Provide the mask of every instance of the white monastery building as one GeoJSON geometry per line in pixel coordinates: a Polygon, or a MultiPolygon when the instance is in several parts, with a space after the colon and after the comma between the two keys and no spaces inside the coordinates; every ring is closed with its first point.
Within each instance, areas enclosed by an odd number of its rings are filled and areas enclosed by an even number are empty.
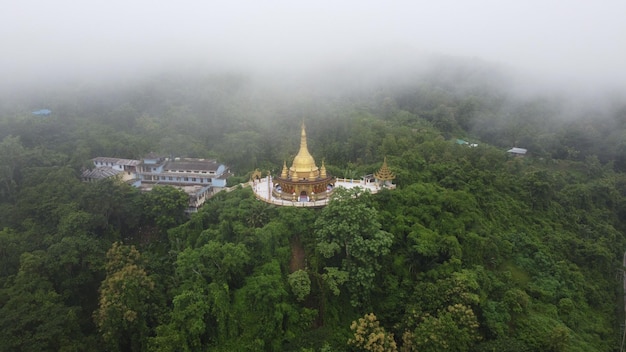
{"type": "Polygon", "coordinates": [[[92,158],[95,168],[83,171],[82,180],[90,182],[105,178],[116,177],[144,191],[148,191],[157,186],[169,185],[182,190],[189,195],[189,207],[186,212],[195,212],[209,198],[226,187],[226,180],[230,175],[230,171],[227,166],[212,159],[182,158],[168,158],[154,154],[149,154],[141,160],[137,160],[103,157],[92,158]]]}

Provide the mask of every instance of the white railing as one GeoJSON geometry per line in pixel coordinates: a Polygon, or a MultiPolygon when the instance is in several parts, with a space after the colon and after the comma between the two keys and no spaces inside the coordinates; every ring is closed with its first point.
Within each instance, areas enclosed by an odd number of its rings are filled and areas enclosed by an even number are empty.
{"type": "MultiPolygon", "coordinates": [[[[243,186],[249,186],[251,187],[256,198],[267,203],[282,206],[305,207],[321,207],[326,205],[330,202],[330,198],[318,199],[314,201],[300,201],[297,196],[294,200],[276,198],[272,195],[273,189],[271,185],[266,177],[258,181],[251,181],[243,186]],[[268,189],[262,191],[261,188],[267,188],[268,189]],[[267,191],[267,195],[263,194],[267,191]]],[[[361,187],[372,193],[376,193],[382,189],[377,182],[370,182],[360,179],[353,179],[337,178],[335,182],[335,187],[342,187],[351,188],[357,186],[361,187]]],[[[395,185],[394,184],[383,186],[383,188],[395,189],[395,185]]]]}
{"type": "Polygon", "coordinates": [[[328,198],[322,200],[310,201],[292,201],[280,199],[272,198],[265,198],[254,192],[256,198],[267,203],[282,206],[306,207],[319,207],[324,206],[328,204],[329,200],[328,198]]]}

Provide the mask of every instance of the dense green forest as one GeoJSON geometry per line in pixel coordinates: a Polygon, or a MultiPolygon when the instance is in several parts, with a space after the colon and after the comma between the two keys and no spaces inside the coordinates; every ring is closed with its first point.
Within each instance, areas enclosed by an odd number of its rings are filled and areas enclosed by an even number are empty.
{"type": "Polygon", "coordinates": [[[5,96],[0,103],[0,351],[516,351],[618,351],[623,331],[622,256],[626,246],[626,100],[617,93],[603,95],[601,100],[540,91],[517,93],[499,73],[481,66],[444,63],[423,74],[360,84],[269,85],[245,74],[165,74],[132,83],[45,88],[5,96]],[[357,177],[377,170],[385,157],[396,178],[397,189],[373,194],[337,190],[331,203],[323,209],[275,207],[256,200],[249,186],[218,194],[190,217],[185,217],[186,195],[166,186],[144,194],[126,184],[110,180],[83,184],[79,175],[95,156],[139,158],[150,152],[189,157],[215,157],[231,166],[236,175],[230,184],[246,181],[254,168],[276,172],[296,155],[301,121],[306,120],[309,150],[334,176],[357,177]],[[505,150],[515,146],[530,150],[525,158],[510,157],[505,150]],[[51,116],[33,116],[31,110],[51,108],[51,116]],[[473,148],[455,143],[457,137],[479,145],[473,148]]]}

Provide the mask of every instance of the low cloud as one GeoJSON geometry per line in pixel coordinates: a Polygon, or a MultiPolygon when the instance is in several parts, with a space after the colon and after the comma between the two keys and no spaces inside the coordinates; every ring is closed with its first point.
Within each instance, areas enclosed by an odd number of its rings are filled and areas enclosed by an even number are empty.
{"type": "Polygon", "coordinates": [[[0,59],[0,75],[5,86],[23,86],[80,80],[126,80],[160,71],[180,69],[274,73],[296,75],[330,69],[385,73],[414,68],[439,55],[478,59],[521,72],[527,77],[595,86],[618,85],[626,80],[623,64],[626,60],[626,24],[621,17],[626,11],[626,3],[622,1],[606,1],[601,4],[575,2],[565,5],[557,1],[531,1],[512,3],[484,0],[469,2],[448,0],[439,2],[319,1],[306,3],[287,1],[249,2],[212,2],[190,1],[159,3],[143,0],[134,1],[78,2],[66,0],[47,2],[29,0],[12,3],[0,13],[0,42],[4,47],[0,59]]]}

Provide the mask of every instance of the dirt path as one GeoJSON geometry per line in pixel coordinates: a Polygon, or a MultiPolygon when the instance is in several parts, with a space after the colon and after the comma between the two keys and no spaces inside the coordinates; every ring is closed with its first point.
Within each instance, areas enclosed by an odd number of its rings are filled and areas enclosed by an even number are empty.
{"type": "Polygon", "coordinates": [[[304,269],[305,265],[305,254],[304,249],[300,240],[298,236],[296,236],[291,239],[290,243],[291,251],[290,268],[290,272],[294,272],[301,269],[304,269]]]}

